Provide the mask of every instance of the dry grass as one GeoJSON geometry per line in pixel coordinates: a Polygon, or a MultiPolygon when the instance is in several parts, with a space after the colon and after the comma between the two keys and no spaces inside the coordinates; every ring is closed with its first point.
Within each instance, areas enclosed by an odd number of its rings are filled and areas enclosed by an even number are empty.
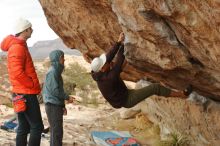
{"type": "Polygon", "coordinates": [[[189,141],[186,136],[185,136],[178,132],[173,132],[175,133],[171,133],[166,140],[162,140],[157,142],[156,146],[187,146],[189,145],[189,141]]]}

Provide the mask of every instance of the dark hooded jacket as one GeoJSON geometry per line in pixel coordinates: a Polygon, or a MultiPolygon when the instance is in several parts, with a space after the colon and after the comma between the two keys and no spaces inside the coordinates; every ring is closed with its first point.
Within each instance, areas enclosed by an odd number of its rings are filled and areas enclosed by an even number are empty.
{"type": "Polygon", "coordinates": [[[124,46],[119,43],[116,43],[110,50],[106,55],[106,59],[107,58],[106,62],[110,63],[114,58],[117,53],[115,64],[110,71],[106,72],[93,72],[92,70],[92,75],[93,79],[97,82],[98,87],[100,90],[105,99],[115,108],[121,108],[127,99],[128,94],[128,90],[125,84],[121,78],[120,79],[120,74],[122,71],[122,67],[125,57],[123,53],[124,53],[124,46]]]}
{"type": "Polygon", "coordinates": [[[60,64],[60,57],[64,55],[63,51],[59,50],[55,50],[51,52],[49,56],[51,62],[51,66],[48,71],[44,82],[43,91],[43,95],[44,103],[50,103],[61,106],[64,106],[64,100],[68,100],[69,96],[64,92],[63,84],[63,80],[61,75],[64,69],[64,65],[60,64]]]}

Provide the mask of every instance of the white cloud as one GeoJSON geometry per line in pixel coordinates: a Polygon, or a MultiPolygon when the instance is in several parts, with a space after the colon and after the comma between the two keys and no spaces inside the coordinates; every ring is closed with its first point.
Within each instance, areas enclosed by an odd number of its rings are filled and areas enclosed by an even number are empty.
{"type": "Polygon", "coordinates": [[[32,23],[33,27],[32,27],[34,31],[31,38],[28,40],[28,44],[30,47],[34,43],[40,40],[49,40],[54,39],[59,37],[53,32],[48,25],[42,9],[40,3],[36,0],[0,0],[0,16],[1,20],[0,25],[0,42],[6,35],[11,34],[13,34],[13,28],[15,20],[19,18],[19,17],[23,17],[27,19],[32,23]]]}

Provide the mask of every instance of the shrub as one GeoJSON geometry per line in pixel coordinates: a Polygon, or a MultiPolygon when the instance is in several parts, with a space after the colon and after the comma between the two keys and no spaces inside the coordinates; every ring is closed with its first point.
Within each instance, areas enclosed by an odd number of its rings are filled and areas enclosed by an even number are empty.
{"type": "Polygon", "coordinates": [[[67,69],[66,67],[65,70],[63,74],[64,84],[64,88],[67,94],[68,94],[76,95],[78,91],[78,95],[83,98],[83,101],[81,101],[85,104],[89,103],[92,101],[95,105],[97,101],[95,101],[97,94],[93,93],[97,90],[97,86],[96,84],[93,80],[91,76],[84,67],[81,66],[77,63],[73,63],[69,65],[67,69]],[[75,88],[79,89],[76,91],[75,88]]]}
{"type": "Polygon", "coordinates": [[[186,138],[188,137],[186,137],[181,134],[177,132],[173,133],[171,133],[167,140],[163,140],[158,143],[157,145],[160,146],[188,146],[189,144],[189,140],[186,138]]]}

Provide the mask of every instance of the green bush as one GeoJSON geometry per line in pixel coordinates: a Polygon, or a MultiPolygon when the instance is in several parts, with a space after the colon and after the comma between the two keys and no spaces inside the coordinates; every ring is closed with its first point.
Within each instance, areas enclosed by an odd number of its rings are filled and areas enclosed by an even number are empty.
{"type": "Polygon", "coordinates": [[[94,100],[98,95],[94,93],[93,92],[97,90],[97,86],[95,82],[93,80],[90,73],[88,73],[86,69],[78,64],[79,63],[73,63],[69,65],[67,69],[66,67],[63,74],[64,84],[64,88],[67,94],[76,95],[76,91],[75,88],[77,88],[79,92],[79,97],[80,95],[83,99],[83,101],[82,102],[86,104],[92,102],[90,101],[94,102],[95,105],[97,101],[94,100]],[[91,97],[88,96],[90,95],[91,97]]]}

